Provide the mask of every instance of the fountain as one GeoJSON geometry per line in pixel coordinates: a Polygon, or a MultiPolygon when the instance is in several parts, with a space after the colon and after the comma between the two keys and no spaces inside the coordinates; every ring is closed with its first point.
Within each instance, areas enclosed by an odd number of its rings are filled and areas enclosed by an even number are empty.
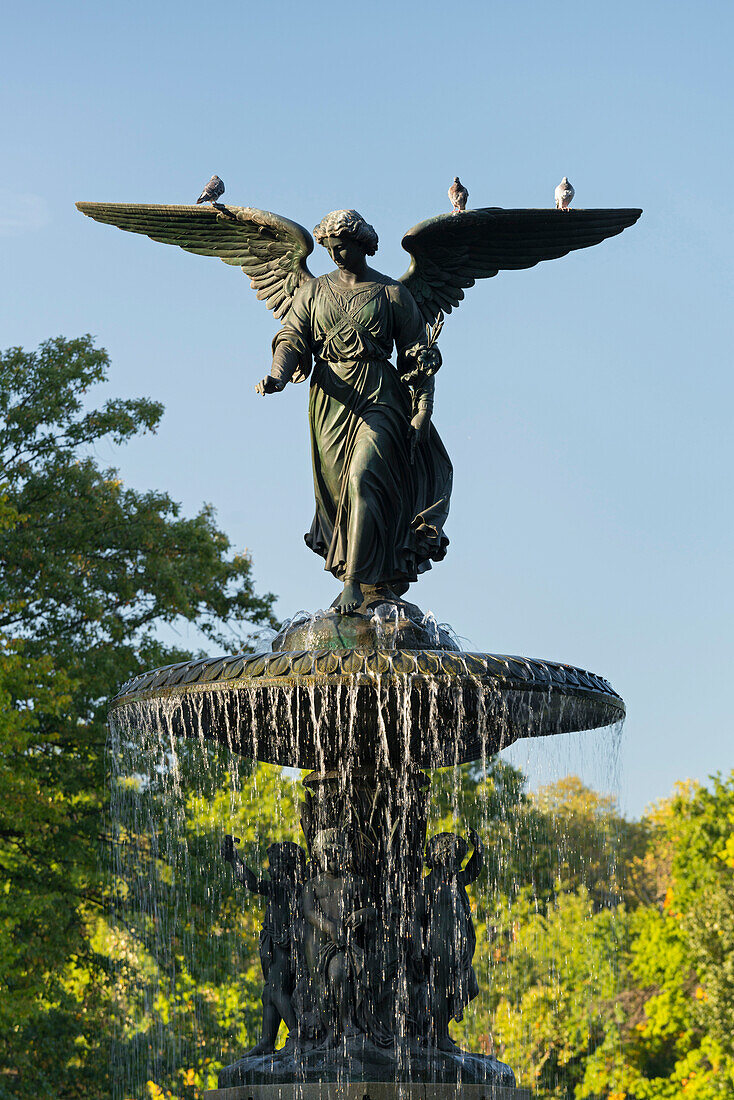
{"type": "Polygon", "coordinates": [[[512,1068],[487,1055],[462,1051],[448,1030],[479,991],[472,963],[476,940],[466,888],[483,871],[483,844],[478,833],[427,835],[429,770],[487,758],[520,738],[592,729],[620,721],[624,702],[604,679],[568,665],[514,656],[462,652],[451,632],[403,597],[418,575],[445,555],[452,466],[431,421],[435,375],[442,363],[436,343],[445,313],[458,306],[464,288],[505,268],[525,267],[594,244],[634,223],[641,211],[473,211],[433,218],[409,231],[403,242],[413,260],[402,280],[390,280],[365,264],[378,245],[375,231],[354,211],[332,212],[314,230],[338,266],[333,274],[314,279],[305,264],[314,242],[304,228],[268,212],[216,204],[210,208],[84,203],[79,208],[93,218],[238,265],[284,324],[275,338],[272,372],[256,387],[265,396],[312,373],[310,410],[317,514],[306,540],[344,587],[330,609],[287,622],[266,652],[184,662],[137,676],[123,686],[110,705],[113,725],[220,742],[243,757],[309,770],[302,783],[301,825],[305,844],[270,844],[268,876],[260,878],[242,861],[235,837],[227,837],[221,854],[243,886],[267,899],[260,944],[264,978],[262,1036],[255,1047],[222,1071],[207,1100],[328,1100],[331,1096],[440,1098],[460,1092],[478,1100],[531,1096],[516,1086],[512,1068]],[[281,1022],[289,1029],[285,1047],[275,1049],[281,1022]],[[397,367],[388,361],[395,345],[397,367]]]}

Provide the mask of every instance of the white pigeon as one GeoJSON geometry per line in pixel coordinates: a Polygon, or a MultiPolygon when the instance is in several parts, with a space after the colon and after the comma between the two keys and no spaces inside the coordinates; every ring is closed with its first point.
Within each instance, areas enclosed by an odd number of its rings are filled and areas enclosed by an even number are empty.
{"type": "Polygon", "coordinates": [[[453,214],[464,212],[468,198],[468,191],[462,183],[457,175],[448,191],[448,196],[452,204],[453,210],[453,214]]]}
{"type": "Polygon", "coordinates": [[[574,197],[575,191],[573,187],[565,175],[555,190],[555,205],[557,209],[568,210],[570,203],[574,197]]]}
{"type": "Polygon", "coordinates": [[[223,182],[217,175],[213,175],[204,188],[198,199],[196,200],[197,204],[208,202],[215,204],[225,190],[225,186],[223,182]]]}

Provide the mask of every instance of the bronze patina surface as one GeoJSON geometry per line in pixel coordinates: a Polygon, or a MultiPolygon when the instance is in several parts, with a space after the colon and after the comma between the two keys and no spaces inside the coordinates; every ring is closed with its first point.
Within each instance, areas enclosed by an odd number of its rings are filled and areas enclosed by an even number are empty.
{"type": "Polygon", "coordinates": [[[402,648],[429,633],[420,622],[396,621],[389,649],[376,643],[386,628],[365,616],[333,613],[285,629],[275,642],[306,642],[315,635],[318,648],[293,649],[186,662],[142,674],[124,685],[110,706],[129,722],[152,722],[176,735],[203,736],[229,745],[235,751],[267,762],[305,767],[408,765],[436,767],[488,757],[522,737],[541,736],[590,729],[618,722],[625,716],[623,701],[606,680],[589,672],[560,663],[514,656],[459,652],[454,648],[402,648]]]}
{"type": "Polygon", "coordinates": [[[394,1083],[366,1081],[357,1084],[316,1083],[306,1084],[261,1085],[253,1084],[206,1091],[202,1094],[204,1100],[532,1100],[532,1093],[529,1089],[496,1085],[478,1084],[445,1085],[433,1083],[394,1083]]]}
{"type": "Polygon", "coordinates": [[[445,532],[452,486],[452,464],[432,422],[435,376],[443,360],[434,340],[443,315],[458,307],[467,288],[504,270],[522,269],[596,244],[634,224],[642,212],[634,209],[556,211],[484,208],[430,218],[409,230],[401,241],[412,260],[400,279],[389,278],[366,263],[378,248],[377,232],[354,210],[332,211],[313,230],[337,267],[331,273],[314,278],[306,263],[315,243],[305,227],[273,213],[252,208],[78,203],[78,208],[89,217],[242,268],[260,297],[283,323],[274,340],[272,370],[256,387],[261,395],[280,393],[288,383],[310,378],[309,414],[316,509],[306,542],[344,586],[334,605],[346,614],[359,609],[367,589],[383,586],[390,598],[400,598],[419,575],[444,558],[449,541],[445,532]]]}
{"type": "Polygon", "coordinates": [[[315,242],[305,228],[272,212],[215,203],[212,207],[78,203],[87,216],[241,268],[282,325],[274,337],[271,372],[255,386],[263,397],[310,377],[309,417],[316,512],[305,540],[343,587],[330,610],[285,625],[268,652],[189,661],[148,672],[128,681],[111,703],[111,718],[128,737],[144,726],[175,736],[209,738],[253,759],[314,769],[304,782],[301,822],[306,848],[291,842],[269,845],[267,871],[258,875],[243,861],[234,836],[227,836],[221,856],[242,886],[267,900],[259,947],[264,983],[261,1039],[244,1057],[222,1070],[214,1100],[369,1100],[503,1100],[530,1096],[516,1086],[512,1069],[491,1057],[459,1050],[448,1030],[479,991],[473,961],[476,939],[467,887],[483,870],[483,843],[477,833],[442,833],[427,840],[427,776],[420,770],[487,758],[519,738],[585,730],[618,722],[625,705],[605,679],[554,661],[462,651],[452,633],[403,598],[412,582],[446,554],[453,467],[432,421],[436,373],[443,364],[437,341],[444,320],[475,282],[593,246],[635,224],[641,210],[465,210],[466,190],[451,213],[420,222],[402,238],[411,264],[398,280],[367,264],[379,244],[375,229],[354,210],[332,211],[313,230],[336,269],[316,278],[306,264],[315,242]],[[275,1050],[281,1023],[290,1031],[285,1047],[275,1050]]]}

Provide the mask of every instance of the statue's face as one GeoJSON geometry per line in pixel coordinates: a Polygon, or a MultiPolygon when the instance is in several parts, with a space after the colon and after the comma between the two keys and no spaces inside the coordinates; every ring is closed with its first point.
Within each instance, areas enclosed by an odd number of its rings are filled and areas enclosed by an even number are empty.
{"type": "Polygon", "coordinates": [[[322,870],[330,874],[335,875],[349,867],[351,860],[350,852],[338,838],[322,839],[314,845],[313,854],[322,870]]]}
{"type": "Polygon", "coordinates": [[[322,243],[331,256],[333,261],[338,268],[351,272],[355,272],[359,270],[364,262],[366,253],[364,248],[352,238],[336,236],[324,238],[322,243]]]}
{"type": "Polygon", "coordinates": [[[340,868],[340,853],[339,848],[335,845],[331,845],[326,847],[323,853],[323,864],[326,871],[333,875],[337,874],[340,868]]]}

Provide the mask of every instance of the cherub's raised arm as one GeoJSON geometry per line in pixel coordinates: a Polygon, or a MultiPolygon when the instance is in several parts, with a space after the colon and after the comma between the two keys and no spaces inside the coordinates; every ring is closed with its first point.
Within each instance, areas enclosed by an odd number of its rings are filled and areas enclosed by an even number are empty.
{"type": "Polygon", "coordinates": [[[457,877],[461,885],[465,886],[475,881],[483,869],[484,865],[484,848],[478,833],[473,829],[469,831],[469,836],[474,848],[472,855],[464,868],[457,877]]]}
{"type": "Polygon", "coordinates": [[[270,882],[266,879],[258,879],[254,872],[240,859],[234,867],[234,871],[237,881],[244,885],[252,892],[264,897],[270,896],[270,882]]]}
{"type": "Polygon", "coordinates": [[[270,885],[268,880],[259,880],[255,874],[245,863],[241,858],[236,848],[239,838],[231,835],[226,835],[222,847],[222,858],[232,864],[235,880],[243,885],[252,892],[264,896],[268,896],[270,892],[270,885]]]}
{"type": "Polygon", "coordinates": [[[355,928],[365,924],[370,920],[377,918],[378,914],[375,906],[368,905],[354,911],[347,916],[345,920],[345,925],[350,928],[355,928]]]}

